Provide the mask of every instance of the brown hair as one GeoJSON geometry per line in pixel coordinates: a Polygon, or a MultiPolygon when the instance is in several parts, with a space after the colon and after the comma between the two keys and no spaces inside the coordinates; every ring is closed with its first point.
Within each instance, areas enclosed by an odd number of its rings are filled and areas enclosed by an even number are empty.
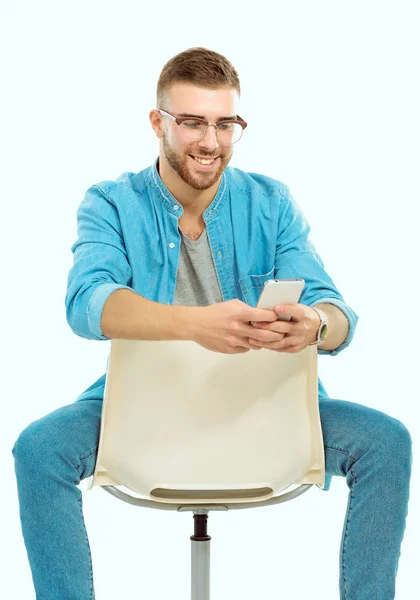
{"type": "Polygon", "coordinates": [[[240,96],[240,84],[238,74],[232,64],[222,55],[216,52],[200,47],[194,47],[180,53],[169,60],[164,66],[160,74],[157,86],[157,105],[159,108],[168,88],[172,83],[179,82],[191,83],[198,86],[209,89],[214,89],[226,87],[231,87],[236,89],[240,96]]]}

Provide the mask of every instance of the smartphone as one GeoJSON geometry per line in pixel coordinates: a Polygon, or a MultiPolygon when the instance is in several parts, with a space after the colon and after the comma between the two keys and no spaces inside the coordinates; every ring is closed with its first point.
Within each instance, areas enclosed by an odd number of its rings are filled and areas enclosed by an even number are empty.
{"type": "MultiPolygon", "coordinates": [[[[270,309],[273,310],[277,304],[291,304],[298,303],[305,284],[304,279],[272,279],[266,281],[260,295],[256,308],[270,309]]],[[[289,315],[279,315],[277,320],[284,320],[289,321],[292,317],[289,315]]]]}

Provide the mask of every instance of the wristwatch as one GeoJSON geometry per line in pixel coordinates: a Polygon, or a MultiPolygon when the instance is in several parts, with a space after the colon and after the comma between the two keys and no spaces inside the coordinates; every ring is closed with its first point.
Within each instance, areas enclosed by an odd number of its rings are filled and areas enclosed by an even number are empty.
{"type": "Polygon", "coordinates": [[[317,333],[317,339],[309,345],[315,345],[320,346],[327,336],[328,330],[327,316],[323,311],[316,307],[312,306],[312,308],[317,312],[319,316],[321,321],[317,333]]]}

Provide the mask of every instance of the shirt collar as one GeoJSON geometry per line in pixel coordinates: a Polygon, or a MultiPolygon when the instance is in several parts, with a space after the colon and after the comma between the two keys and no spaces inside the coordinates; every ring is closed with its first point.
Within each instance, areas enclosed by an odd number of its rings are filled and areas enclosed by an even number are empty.
{"type": "MultiPolygon", "coordinates": [[[[152,187],[158,198],[168,211],[178,217],[182,215],[184,211],[182,206],[171,193],[160,177],[158,170],[158,164],[159,158],[157,158],[153,165],[150,168],[146,178],[148,184],[152,187]]],[[[210,204],[203,213],[203,217],[206,217],[206,220],[210,220],[218,215],[221,211],[227,197],[227,178],[225,172],[223,172],[218,190],[215,196],[210,204]]]]}

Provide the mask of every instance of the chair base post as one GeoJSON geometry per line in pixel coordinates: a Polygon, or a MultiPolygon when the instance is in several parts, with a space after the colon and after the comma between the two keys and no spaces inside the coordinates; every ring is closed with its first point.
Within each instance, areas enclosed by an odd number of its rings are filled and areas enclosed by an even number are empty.
{"type": "Polygon", "coordinates": [[[211,538],[207,533],[207,527],[208,511],[204,509],[198,509],[193,513],[194,523],[194,535],[190,536],[191,542],[191,600],[210,600],[210,544],[211,538]]]}

